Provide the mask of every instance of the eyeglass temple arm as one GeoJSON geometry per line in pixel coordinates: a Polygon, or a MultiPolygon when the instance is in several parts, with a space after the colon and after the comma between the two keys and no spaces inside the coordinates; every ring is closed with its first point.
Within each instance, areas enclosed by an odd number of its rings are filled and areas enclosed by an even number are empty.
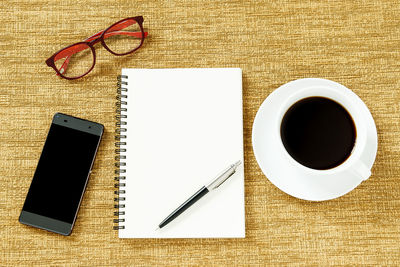
{"type": "MultiPolygon", "coordinates": [[[[142,33],[140,32],[118,31],[135,23],[137,22],[132,21],[125,21],[113,27],[113,32],[107,32],[104,36],[105,39],[112,36],[117,35],[126,35],[139,38],[142,38],[142,33]]],[[[70,59],[72,55],[84,50],[85,49],[87,49],[87,47],[78,46],[76,49],[72,49],[65,54],[62,55],[67,57],[66,58],[59,70],[61,73],[65,72],[68,66],[70,59]]],[[[91,36],[84,40],[84,41],[88,42],[92,42],[94,44],[100,41],[99,37],[103,34],[104,30],[103,30],[91,36]]],[[[144,32],[144,37],[147,37],[148,33],[149,32],[144,32]]]]}

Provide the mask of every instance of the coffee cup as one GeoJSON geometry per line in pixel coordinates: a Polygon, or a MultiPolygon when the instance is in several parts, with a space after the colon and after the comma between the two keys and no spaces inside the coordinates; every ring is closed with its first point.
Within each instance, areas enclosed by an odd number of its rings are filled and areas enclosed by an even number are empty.
{"type": "Polygon", "coordinates": [[[357,95],[341,84],[323,79],[308,78],[293,81],[281,86],[268,97],[260,107],[253,124],[253,148],[257,161],[267,178],[280,189],[291,195],[302,199],[318,201],[332,199],[346,194],[370,177],[377,150],[377,135],[374,121],[367,107],[357,95]]]}

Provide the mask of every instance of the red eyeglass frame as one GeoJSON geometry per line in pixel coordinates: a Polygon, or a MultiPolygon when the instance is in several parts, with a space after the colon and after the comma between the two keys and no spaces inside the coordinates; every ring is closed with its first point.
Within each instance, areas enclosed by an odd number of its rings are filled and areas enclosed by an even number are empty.
{"type": "MultiPolygon", "coordinates": [[[[57,75],[68,80],[72,80],[81,78],[91,72],[95,65],[96,61],[96,55],[94,45],[99,42],[101,42],[102,46],[108,51],[114,55],[121,56],[133,53],[141,47],[148,32],[144,32],[143,25],[144,20],[142,16],[132,17],[123,19],[113,24],[107,28],[89,37],[85,40],[71,45],[63,48],[58,51],[45,61],[47,65],[55,70],[57,75]],[[75,77],[67,77],[62,74],[67,67],[68,65],[70,56],[83,50],[87,49],[87,45],[90,48],[93,55],[93,63],[86,73],[82,75],[75,77]],[[141,42],[137,47],[132,50],[125,53],[117,53],[111,50],[105,43],[104,39],[116,34],[121,34],[134,36],[141,37],[141,42]],[[126,32],[120,31],[107,33],[108,30],[114,27],[119,24],[121,24],[120,30],[132,24],[127,24],[133,20],[140,26],[141,33],[133,32],[126,32]],[[56,59],[57,55],[59,59],[67,56],[66,59],[62,65],[59,70],[55,64],[56,59]],[[70,48],[75,47],[76,45],[76,49],[67,50],[70,48]],[[83,45],[80,48],[79,45],[83,45]],[[63,72],[60,72],[61,69],[63,72]]],[[[118,27],[114,28],[118,30],[118,27]]]]}

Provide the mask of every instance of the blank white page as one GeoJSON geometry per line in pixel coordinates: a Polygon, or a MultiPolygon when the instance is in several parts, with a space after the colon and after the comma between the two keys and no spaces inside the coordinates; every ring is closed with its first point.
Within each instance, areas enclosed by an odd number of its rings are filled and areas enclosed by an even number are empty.
{"type": "Polygon", "coordinates": [[[123,69],[122,74],[128,76],[128,98],[127,125],[126,194],[125,208],[121,208],[125,213],[124,229],[119,230],[119,238],[222,238],[245,237],[244,178],[242,100],[242,71],[238,68],[208,68],[206,69],[123,69]],[[160,222],[193,194],[213,179],[222,171],[238,160],[242,161],[235,174],[217,189],[211,191],[177,218],[162,229],[156,230],[160,222]]]}

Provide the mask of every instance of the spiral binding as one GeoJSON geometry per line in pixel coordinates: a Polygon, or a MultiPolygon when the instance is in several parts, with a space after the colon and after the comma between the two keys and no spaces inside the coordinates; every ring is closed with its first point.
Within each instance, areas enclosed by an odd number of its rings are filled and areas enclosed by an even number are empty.
{"type": "Polygon", "coordinates": [[[129,78],[125,75],[119,75],[117,84],[116,111],[115,151],[115,174],[114,181],[116,181],[114,186],[116,190],[114,192],[116,196],[114,199],[115,204],[114,208],[118,210],[113,214],[119,218],[113,220],[113,222],[117,224],[113,228],[114,230],[125,229],[124,225],[120,224],[126,221],[123,217],[125,213],[124,209],[126,204],[122,203],[126,200],[124,196],[125,192],[124,188],[126,184],[123,182],[126,180],[126,176],[123,174],[127,171],[122,167],[126,166],[126,147],[127,143],[122,140],[126,139],[126,135],[127,129],[125,128],[127,124],[125,120],[127,117],[127,110],[126,106],[128,101],[123,100],[127,98],[126,91],[127,93],[127,89],[122,86],[127,85],[127,81],[122,80],[129,78]]]}

